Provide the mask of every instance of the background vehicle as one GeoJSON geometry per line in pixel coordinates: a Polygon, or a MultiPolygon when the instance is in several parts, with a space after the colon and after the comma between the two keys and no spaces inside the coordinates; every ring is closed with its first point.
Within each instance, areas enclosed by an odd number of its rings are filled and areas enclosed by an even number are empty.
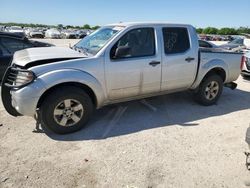
{"type": "Polygon", "coordinates": [[[87,33],[85,31],[79,30],[77,31],[76,32],[77,38],[80,39],[81,39],[87,36],[87,33]]]}
{"type": "Polygon", "coordinates": [[[227,44],[222,45],[218,46],[221,48],[228,49],[230,50],[235,48],[239,48],[239,47],[243,49],[250,49],[250,39],[246,38],[238,38],[234,39],[234,40],[227,43],[227,44]]]}
{"type": "Polygon", "coordinates": [[[60,31],[54,28],[50,29],[48,29],[45,33],[45,37],[48,38],[53,38],[58,39],[56,38],[61,38],[61,34],[60,31]]]}
{"type": "Polygon", "coordinates": [[[17,34],[10,33],[0,32],[0,80],[1,82],[4,73],[11,61],[13,56],[14,52],[27,48],[38,47],[48,47],[52,46],[51,44],[35,41],[28,40],[28,39],[17,34]]]}
{"type": "Polygon", "coordinates": [[[9,28],[8,29],[7,31],[11,33],[13,33],[19,35],[23,37],[25,36],[24,30],[20,27],[16,26],[13,26],[9,28]]]}
{"type": "Polygon", "coordinates": [[[242,70],[241,75],[246,78],[250,78],[250,52],[246,53],[242,58],[242,62],[241,69],[242,70]]]}
{"type": "Polygon", "coordinates": [[[205,106],[216,104],[223,90],[223,84],[233,89],[238,85],[232,82],[237,79],[240,73],[240,63],[242,54],[223,50],[214,52],[213,49],[205,50],[199,48],[198,38],[195,28],[189,25],[158,23],[121,23],[106,26],[94,32],[71,48],[62,48],[54,47],[50,48],[28,49],[15,53],[12,65],[8,69],[3,80],[2,89],[2,99],[5,109],[14,116],[21,115],[35,116],[38,108],[38,116],[45,126],[57,133],[64,134],[79,130],[87,123],[94,109],[115,103],[186,90],[192,90],[196,101],[205,106]]]}
{"type": "Polygon", "coordinates": [[[38,29],[31,29],[29,33],[29,37],[32,38],[44,38],[45,35],[44,34],[42,30],[38,29]]]}
{"type": "Polygon", "coordinates": [[[77,38],[77,34],[76,31],[72,30],[63,30],[61,33],[61,38],[68,39],[76,39],[77,38]]]}
{"type": "Polygon", "coordinates": [[[203,40],[199,40],[199,47],[208,48],[218,48],[218,46],[210,42],[203,40]]]}

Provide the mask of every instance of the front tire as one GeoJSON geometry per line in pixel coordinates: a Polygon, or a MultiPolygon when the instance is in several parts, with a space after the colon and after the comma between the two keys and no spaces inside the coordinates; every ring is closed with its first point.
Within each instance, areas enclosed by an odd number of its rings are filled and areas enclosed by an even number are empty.
{"type": "Polygon", "coordinates": [[[75,132],[83,128],[91,117],[94,107],[91,99],[88,94],[87,94],[81,89],[76,87],[64,86],[66,87],[61,87],[55,90],[49,95],[45,99],[41,106],[41,119],[44,125],[49,129],[56,133],[61,134],[66,134],[75,132]]]}
{"type": "Polygon", "coordinates": [[[223,81],[221,77],[218,75],[214,74],[205,78],[201,83],[198,90],[195,94],[195,100],[202,105],[207,106],[209,106],[214,104],[217,102],[221,95],[223,90],[223,81]]]}

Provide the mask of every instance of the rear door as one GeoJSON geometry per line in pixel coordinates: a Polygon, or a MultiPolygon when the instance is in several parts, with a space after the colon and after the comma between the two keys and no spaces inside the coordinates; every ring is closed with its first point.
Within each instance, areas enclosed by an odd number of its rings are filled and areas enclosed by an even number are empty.
{"type": "Polygon", "coordinates": [[[146,94],[158,92],[160,91],[161,73],[161,54],[156,45],[159,44],[159,40],[158,36],[154,27],[144,27],[142,28],[138,28],[132,29],[128,31],[115,42],[115,44],[111,45],[111,49],[107,49],[107,52],[105,56],[105,71],[107,91],[109,99],[113,100],[132,97],[146,94]],[[129,47],[130,51],[126,56],[118,58],[114,58],[114,54],[119,47],[129,47]]]}
{"type": "Polygon", "coordinates": [[[162,84],[161,89],[162,91],[167,90],[175,90],[189,88],[194,81],[196,74],[198,63],[198,41],[197,36],[194,29],[189,29],[185,27],[174,27],[169,26],[169,27],[162,27],[163,41],[163,48],[162,63],[163,61],[162,70],[162,84]],[[197,42],[191,42],[195,40],[197,42]]]}

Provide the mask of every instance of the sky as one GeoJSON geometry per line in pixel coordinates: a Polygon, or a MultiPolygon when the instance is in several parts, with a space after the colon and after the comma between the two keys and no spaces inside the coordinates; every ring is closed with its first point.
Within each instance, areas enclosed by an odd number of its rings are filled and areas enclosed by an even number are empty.
{"type": "Polygon", "coordinates": [[[79,25],[90,24],[91,26],[102,25],[119,22],[154,21],[158,21],[174,23],[182,23],[191,24],[197,27],[206,27],[211,26],[220,28],[223,27],[238,27],[242,26],[246,27],[250,27],[250,16],[249,12],[250,4],[250,0],[240,0],[236,1],[228,0],[156,0],[74,0],[0,0],[0,22],[36,23],[54,25],[60,24],[67,25],[79,25]]]}

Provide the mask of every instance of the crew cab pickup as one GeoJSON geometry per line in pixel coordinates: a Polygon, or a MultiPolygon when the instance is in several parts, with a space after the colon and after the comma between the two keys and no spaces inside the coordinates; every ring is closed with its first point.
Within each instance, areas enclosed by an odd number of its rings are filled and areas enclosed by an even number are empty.
{"type": "Polygon", "coordinates": [[[2,100],[6,110],[13,116],[24,115],[37,117],[47,127],[56,133],[63,134],[74,132],[84,127],[94,110],[110,104],[186,90],[192,90],[197,101],[203,105],[214,105],[219,98],[225,85],[233,89],[237,86],[234,82],[240,74],[240,67],[242,54],[216,49],[199,49],[198,38],[194,27],[190,25],[161,23],[119,23],[105,26],[91,34],[72,47],[64,48],[60,47],[42,48],[32,48],[16,52],[11,65],[6,71],[2,85],[2,100]]]}

